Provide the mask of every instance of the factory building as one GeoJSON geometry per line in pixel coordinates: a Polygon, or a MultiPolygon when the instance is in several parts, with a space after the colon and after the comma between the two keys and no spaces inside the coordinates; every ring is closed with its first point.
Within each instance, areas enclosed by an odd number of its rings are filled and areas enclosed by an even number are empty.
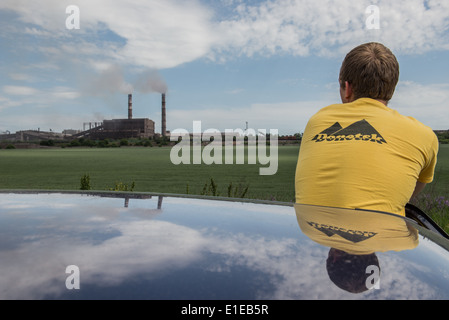
{"type": "MultiPolygon", "coordinates": [[[[88,123],[89,129],[73,135],[73,137],[81,137],[88,138],[93,140],[133,138],[150,138],[156,135],[155,130],[155,122],[148,118],[138,118],[134,119],[133,116],[132,94],[128,94],[128,118],[126,119],[103,120],[103,122],[88,123]]],[[[166,107],[165,92],[162,95],[162,114],[161,135],[166,136],[168,132],[166,129],[166,107]]]]}
{"type": "Polygon", "coordinates": [[[128,138],[149,138],[155,136],[155,122],[147,118],[143,118],[139,119],[124,119],[104,120],[102,125],[102,129],[97,132],[102,136],[113,139],[128,138]]]}

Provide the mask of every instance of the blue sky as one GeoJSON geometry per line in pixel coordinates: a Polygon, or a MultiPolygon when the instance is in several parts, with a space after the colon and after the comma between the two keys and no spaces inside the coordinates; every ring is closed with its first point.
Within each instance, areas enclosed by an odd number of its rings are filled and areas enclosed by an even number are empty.
{"type": "Polygon", "coordinates": [[[291,134],[303,131],[309,117],[319,109],[327,105],[340,102],[337,83],[338,71],[345,54],[356,45],[370,41],[383,42],[397,55],[401,69],[400,82],[389,106],[403,114],[417,118],[434,129],[449,129],[449,2],[433,0],[360,1],[300,0],[247,1],[239,0],[94,0],[45,0],[41,1],[1,0],[0,8],[0,132],[33,129],[60,131],[67,129],[82,129],[85,122],[127,117],[127,94],[133,92],[133,117],[147,117],[156,121],[156,131],[160,132],[160,91],[167,91],[167,130],[182,128],[192,131],[192,121],[202,120],[202,128],[233,129],[249,127],[256,129],[277,129],[280,134],[291,134]],[[70,4],[79,7],[80,29],[67,29],[66,20],[73,22],[66,9],[70,4]],[[378,29],[368,28],[375,11],[366,11],[371,4],[378,8],[378,29]]]}

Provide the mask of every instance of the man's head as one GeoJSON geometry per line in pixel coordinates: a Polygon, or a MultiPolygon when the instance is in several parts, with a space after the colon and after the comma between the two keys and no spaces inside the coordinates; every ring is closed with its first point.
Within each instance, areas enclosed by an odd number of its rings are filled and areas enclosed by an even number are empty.
{"type": "Polygon", "coordinates": [[[358,255],[350,254],[341,250],[331,248],[329,251],[328,257],[326,261],[326,267],[330,280],[338,287],[346,291],[353,293],[360,293],[369,290],[367,286],[371,282],[367,281],[370,275],[366,271],[368,266],[376,266],[380,270],[379,262],[375,253],[364,255],[358,255]]]}
{"type": "Polygon", "coordinates": [[[353,101],[360,98],[370,98],[382,101],[386,103],[392,98],[394,91],[399,79],[399,65],[393,53],[386,47],[379,43],[372,42],[358,46],[350,51],[346,56],[342,64],[339,77],[341,98],[344,103],[353,101]]]}

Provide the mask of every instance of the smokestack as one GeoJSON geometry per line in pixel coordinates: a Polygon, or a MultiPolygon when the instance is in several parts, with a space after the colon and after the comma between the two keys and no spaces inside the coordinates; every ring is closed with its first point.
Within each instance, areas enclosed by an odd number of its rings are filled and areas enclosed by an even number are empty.
{"type": "Polygon", "coordinates": [[[162,93],[162,132],[161,132],[164,137],[166,136],[166,108],[165,97],[165,93],[162,93]]]}
{"type": "Polygon", "coordinates": [[[128,119],[132,119],[132,94],[128,94],[128,119]]]}

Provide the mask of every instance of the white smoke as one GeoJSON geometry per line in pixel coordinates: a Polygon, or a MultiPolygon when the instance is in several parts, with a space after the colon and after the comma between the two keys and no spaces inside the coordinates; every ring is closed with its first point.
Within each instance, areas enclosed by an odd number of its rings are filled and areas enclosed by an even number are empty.
{"type": "Polygon", "coordinates": [[[113,65],[106,68],[99,72],[99,74],[87,76],[88,80],[83,82],[84,90],[87,94],[95,96],[100,96],[117,93],[128,93],[132,92],[133,88],[131,84],[126,82],[125,80],[123,71],[121,67],[117,65],[113,65]]]}
{"type": "Polygon", "coordinates": [[[132,82],[125,81],[125,74],[123,68],[118,65],[111,65],[101,71],[97,74],[89,77],[89,80],[84,82],[85,90],[84,90],[87,94],[95,96],[102,96],[116,93],[127,94],[131,94],[135,92],[146,93],[150,93],[154,92],[161,93],[166,93],[167,89],[167,86],[165,81],[156,69],[147,69],[137,75],[136,80],[132,82]]]}
{"type": "Polygon", "coordinates": [[[166,93],[167,89],[167,85],[161,75],[155,70],[147,70],[138,77],[136,83],[135,81],[134,87],[137,92],[144,93],[149,93],[153,92],[162,93],[166,93]]]}

